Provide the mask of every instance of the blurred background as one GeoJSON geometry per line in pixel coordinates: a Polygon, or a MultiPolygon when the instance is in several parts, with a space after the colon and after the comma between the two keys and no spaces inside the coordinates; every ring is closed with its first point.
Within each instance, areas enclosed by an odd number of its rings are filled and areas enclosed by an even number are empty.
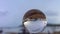
{"type": "Polygon", "coordinates": [[[12,28],[16,28],[18,27],[22,28],[20,27],[22,24],[22,19],[24,15],[28,10],[33,9],[38,9],[42,11],[44,14],[45,12],[45,14],[47,18],[48,24],[55,24],[60,25],[60,0],[0,0],[0,29],[4,28],[2,29],[6,28],[10,28],[8,27],[12,28]]]}

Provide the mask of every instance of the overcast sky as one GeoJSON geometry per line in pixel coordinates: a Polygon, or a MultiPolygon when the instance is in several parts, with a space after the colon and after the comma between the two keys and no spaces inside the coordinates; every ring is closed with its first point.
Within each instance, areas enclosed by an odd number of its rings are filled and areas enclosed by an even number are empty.
{"type": "Polygon", "coordinates": [[[22,24],[22,19],[25,12],[31,9],[38,9],[44,12],[47,17],[47,19],[48,23],[53,24],[60,24],[60,0],[0,0],[0,27],[9,27],[18,26],[22,24]]]}

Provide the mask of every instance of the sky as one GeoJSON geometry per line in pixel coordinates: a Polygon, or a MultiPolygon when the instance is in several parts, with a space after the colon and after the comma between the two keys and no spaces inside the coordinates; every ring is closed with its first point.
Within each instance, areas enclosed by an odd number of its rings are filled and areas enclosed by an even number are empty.
{"type": "Polygon", "coordinates": [[[51,24],[60,24],[60,0],[0,0],[0,27],[16,27],[23,24],[22,23],[23,16],[28,10],[33,9],[39,9],[40,10],[46,15],[48,23],[51,24]]]}

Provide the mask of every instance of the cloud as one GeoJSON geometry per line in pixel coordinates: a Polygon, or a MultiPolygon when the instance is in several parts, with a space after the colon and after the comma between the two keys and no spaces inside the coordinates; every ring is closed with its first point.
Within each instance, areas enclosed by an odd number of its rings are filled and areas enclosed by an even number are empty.
{"type": "Polygon", "coordinates": [[[7,15],[8,11],[3,9],[0,9],[0,16],[4,16],[7,15]]]}
{"type": "Polygon", "coordinates": [[[55,11],[49,10],[51,11],[47,11],[46,14],[48,16],[58,16],[58,15],[57,11],[55,11]]]}

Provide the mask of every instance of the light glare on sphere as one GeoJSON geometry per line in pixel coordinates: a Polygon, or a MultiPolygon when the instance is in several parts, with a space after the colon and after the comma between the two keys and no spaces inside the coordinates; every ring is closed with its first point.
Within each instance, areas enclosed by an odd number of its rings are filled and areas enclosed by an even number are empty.
{"type": "Polygon", "coordinates": [[[42,21],[39,20],[35,21],[28,21],[24,22],[25,27],[29,30],[30,33],[34,33],[41,32],[46,25],[47,25],[47,21],[42,21]]]}

